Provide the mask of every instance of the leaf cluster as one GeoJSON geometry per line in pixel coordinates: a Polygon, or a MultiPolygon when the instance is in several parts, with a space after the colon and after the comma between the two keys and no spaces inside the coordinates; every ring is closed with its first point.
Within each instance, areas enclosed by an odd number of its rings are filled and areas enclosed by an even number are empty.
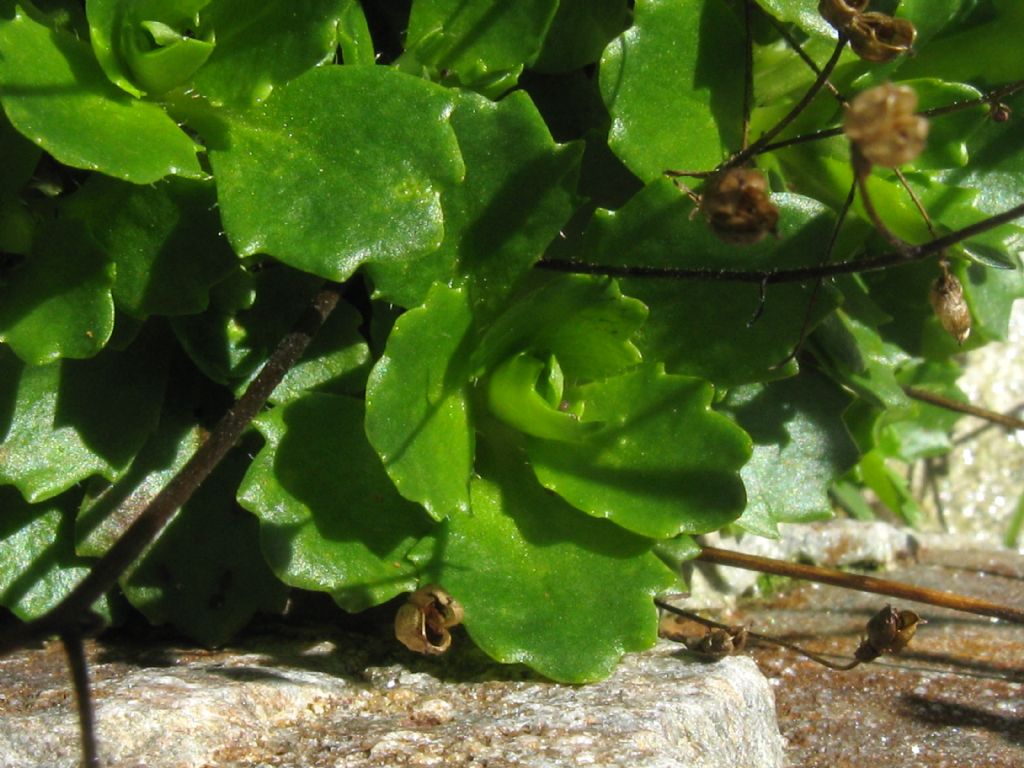
{"type": "MultiPolygon", "coordinates": [[[[606,676],[622,653],[648,647],[657,636],[653,596],[678,582],[672,566],[697,551],[690,537],[728,527],[773,537],[779,525],[832,515],[830,489],[849,500],[864,484],[906,516],[912,502],[890,464],[945,452],[952,417],[905,396],[908,384],[958,398],[956,347],[932,313],[927,293],[939,267],[927,259],[868,274],[765,286],[719,279],[668,281],[534,270],[539,261],[757,272],[868,258],[887,249],[859,198],[843,216],[853,174],[844,137],[785,141],[842,122],[842,104],[824,90],[776,138],[786,146],[756,155],[780,214],[775,234],[749,247],[721,241],[666,170],[712,170],[786,114],[817,78],[791,47],[824,62],[836,40],[810,0],[532,0],[415,0],[405,5],[353,0],[265,0],[257,10],[237,0],[0,0],[0,500],[0,603],[23,620],[39,616],[59,601],[204,439],[210,427],[253,378],[324,280],[343,284],[344,300],[244,438],[97,610],[115,621],[128,603],[155,623],[168,622],[204,643],[223,643],[257,612],[281,610],[290,588],[324,591],[347,611],[361,611],[433,582],[460,601],[469,637],[496,660],[525,663],[553,679],[578,682],[606,676]]],[[[935,119],[926,152],[902,171],[930,216],[928,225],[891,169],[874,169],[867,185],[891,232],[912,244],[964,227],[1024,201],[1022,133],[980,104],[935,119]]],[[[846,95],[889,80],[914,86],[923,110],[972,99],[1024,76],[1015,35],[1024,20],[1014,0],[905,0],[898,10],[918,31],[915,55],[877,66],[843,51],[831,80],[846,95]]],[[[1004,337],[1011,304],[1024,290],[1016,253],[1023,231],[1010,223],[945,253],[974,317],[970,348],[1004,337]]]]}

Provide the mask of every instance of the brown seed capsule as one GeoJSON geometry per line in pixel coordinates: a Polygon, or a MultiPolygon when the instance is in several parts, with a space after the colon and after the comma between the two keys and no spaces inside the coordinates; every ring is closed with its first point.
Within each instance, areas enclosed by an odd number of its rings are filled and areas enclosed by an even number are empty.
{"type": "Polygon", "coordinates": [[[912,23],[905,19],[898,19],[883,13],[870,12],[861,14],[854,18],[845,32],[849,38],[851,49],[861,58],[867,61],[879,63],[887,62],[908,51],[912,46],[916,37],[916,29],[912,23]]]}
{"type": "Polygon", "coordinates": [[[869,662],[884,654],[895,655],[902,651],[913,638],[919,625],[924,623],[916,613],[910,610],[900,610],[888,605],[870,619],[867,625],[867,638],[863,640],[855,653],[855,658],[863,662],[869,662]]]}
{"type": "Polygon", "coordinates": [[[687,649],[695,653],[715,659],[720,659],[743,651],[746,646],[748,637],[747,630],[743,627],[735,627],[729,629],[711,628],[701,637],[686,641],[687,649]]]}
{"type": "Polygon", "coordinates": [[[820,15],[834,28],[838,31],[845,32],[850,23],[868,7],[868,0],[820,0],[818,8],[820,15]]]}
{"type": "Polygon", "coordinates": [[[929,300],[943,328],[961,345],[967,340],[971,331],[971,315],[963,293],[963,286],[957,277],[945,270],[933,283],[930,290],[929,300]]]}
{"type": "Polygon", "coordinates": [[[727,243],[750,244],[758,242],[770,233],[775,234],[779,216],[779,211],[770,198],[767,180],[760,171],[743,168],[733,168],[722,172],[709,180],[701,192],[701,209],[715,234],[727,243]]]}
{"type": "Polygon", "coordinates": [[[902,85],[884,84],[862,92],[855,97],[846,109],[843,128],[846,135],[856,146],[861,156],[872,164],[888,167],[895,167],[914,160],[924,148],[929,128],[929,121],[915,113],[917,102],[917,96],[913,89],[902,85]]]}
{"type": "Polygon", "coordinates": [[[436,585],[428,585],[410,594],[407,603],[401,606],[396,614],[395,623],[395,637],[412,651],[430,655],[442,654],[450,647],[451,639],[449,629],[461,623],[463,616],[462,606],[444,590],[436,585]]]}
{"type": "Polygon", "coordinates": [[[1001,123],[1009,120],[1012,115],[1012,111],[1009,106],[1001,102],[997,102],[992,105],[988,116],[995,122],[1001,123]]]}

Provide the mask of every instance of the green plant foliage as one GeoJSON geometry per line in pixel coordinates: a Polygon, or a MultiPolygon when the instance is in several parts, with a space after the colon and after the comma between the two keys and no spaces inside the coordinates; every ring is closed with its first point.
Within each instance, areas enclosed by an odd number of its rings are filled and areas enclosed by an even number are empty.
{"type": "Polygon", "coordinates": [[[274,89],[334,56],[339,21],[345,18],[352,19],[360,6],[355,0],[275,0],[261,3],[256,8],[244,0],[211,0],[201,12],[203,27],[212,29],[216,36],[216,47],[192,80],[196,90],[213,102],[245,106],[267,99],[274,89]]]}
{"type": "Polygon", "coordinates": [[[474,305],[498,306],[553,239],[574,210],[578,167],[582,150],[580,144],[556,145],[535,106],[525,93],[514,92],[496,104],[471,92],[462,92],[451,117],[466,171],[463,183],[446,189],[442,196],[445,236],[439,248],[423,263],[434,266],[420,277],[407,273],[407,282],[429,284],[429,280],[444,279],[453,272],[473,277],[465,284],[474,305]]]}
{"type": "Polygon", "coordinates": [[[25,619],[51,608],[185,463],[286,339],[326,281],[341,283],[338,305],[239,445],[120,581],[120,594],[154,623],[167,622],[206,644],[224,643],[256,613],[279,611],[288,589],[325,591],[346,611],[363,611],[434,580],[463,605],[469,637],[497,660],[524,662],[554,680],[581,682],[606,676],[622,653],[650,646],[657,630],[653,593],[680,588],[673,573],[700,551],[699,535],[729,526],[774,537],[780,523],[826,519],[834,502],[867,517],[866,491],[912,524],[922,516],[904,476],[904,464],[946,453],[956,415],[908,396],[908,386],[960,401],[958,355],[1005,336],[1012,306],[1024,293],[1024,226],[990,220],[1024,202],[1024,82],[1017,33],[1024,20],[1014,0],[909,0],[871,5],[916,25],[914,52],[877,64],[840,49],[815,0],[416,0],[396,4],[346,0],[45,0],[0,0],[0,602],[25,619]],[[829,83],[848,99],[885,81],[910,86],[931,118],[926,150],[899,168],[854,166],[841,102],[827,86],[806,97],[836,50],[829,83]],[[932,284],[947,271],[959,279],[973,328],[962,347],[942,326],[931,305],[932,284]],[[715,200],[724,162],[763,175],[742,197],[715,200]],[[929,243],[968,226],[984,229],[941,250],[929,243]],[[752,212],[771,214],[753,230],[723,226],[752,212]],[[772,21],[782,25],[816,65],[808,67],[772,21]]]}
{"type": "MultiPolygon", "coordinates": [[[[750,321],[759,306],[759,286],[696,280],[671,282],[628,279],[622,281],[626,292],[659,309],[644,326],[637,342],[640,349],[653,351],[671,372],[699,376],[725,386],[791,374],[793,366],[777,369],[795,345],[806,322],[812,326],[838,304],[839,296],[827,288],[818,298],[807,318],[808,290],[796,284],[768,288],[768,303],[755,323],[750,321]]],[[[779,242],[769,240],[740,250],[714,236],[704,222],[693,218],[693,203],[664,178],[648,185],[617,212],[598,210],[584,234],[581,251],[589,261],[610,265],[750,269],[801,267],[821,258],[815,245],[828,240],[835,218],[827,209],[809,198],[783,194],[776,197],[780,211],[779,242]]]]}
{"type": "Polygon", "coordinates": [[[750,436],[753,442],[752,458],[742,469],[741,476],[747,492],[747,504],[737,524],[745,530],[762,536],[777,537],[777,522],[807,522],[829,518],[832,514],[828,494],[831,480],[851,468],[859,456],[842,418],[851,400],[836,384],[820,374],[809,372],[797,377],[765,384],[754,384],[733,388],[722,406],[750,436]]]}
{"type": "Polygon", "coordinates": [[[514,85],[525,64],[532,63],[538,55],[558,6],[558,0],[524,0],[514,3],[495,3],[488,0],[414,0],[410,14],[405,61],[400,65],[408,69],[421,68],[432,75],[494,97],[514,85]]]}
{"type": "Polygon", "coordinates": [[[360,401],[344,396],[310,394],[261,418],[256,424],[268,443],[252,464],[238,491],[238,502],[258,516],[264,556],[278,578],[292,586],[328,592],[344,609],[359,611],[416,587],[416,572],[404,556],[419,537],[427,533],[429,519],[422,509],[399,497],[361,431],[365,408],[360,401]]]}
{"type": "Polygon", "coordinates": [[[648,608],[651,595],[672,585],[674,577],[650,551],[649,540],[625,532],[607,522],[587,518],[531,481],[518,451],[502,443],[482,449],[481,475],[472,481],[473,516],[455,515],[412,554],[427,578],[443,585],[464,604],[466,627],[474,641],[490,655],[503,662],[523,662],[555,680],[584,683],[607,675],[623,652],[648,648],[656,639],[656,615],[648,608]]]}
{"type": "Polygon", "coordinates": [[[32,18],[21,5],[6,0],[0,8],[0,48],[5,52],[0,62],[0,101],[9,120],[20,133],[67,165],[101,172],[142,185],[172,174],[195,178],[203,176],[196,157],[197,146],[158,105],[131,98],[110,83],[86,44],[64,30],[52,29],[32,18]]]}
{"type": "Polygon", "coordinates": [[[218,231],[219,219],[216,213],[214,191],[211,183],[170,178],[150,186],[140,186],[101,176],[93,176],[68,201],[64,214],[79,219],[88,227],[112,264],[115,279],[112,293],[116,308],[142,320],[153,314],[174,316],[200,313],[208,307],[210,288],[229,274],[238,261],[218,231]],[[182,259],[181,254],[193,254],[194,258],[182,259]]]}
{"type": "MultiPolygon", "coordinates": [[[[40,617],[64,598],[89,569],[89,559],[76,555],[74,544],[74,512],[77,495],[72,491],[41,504],[28,504],[13,487],[0,488],[0,561],[5,565],[0,572],[0,604],[25,621],[40,617]]],[[[105,597],[92,608],[109,621],[111,607],[105,597]]]]}
{"type": "Polygon", "coordinates": [[[51,498],[94,474],[113,480],[130,462],[156,424],[160,410],[166,368],[158,345],[137,344],[125,352],[108,350],[88,360],[65,360],[38,367],[22,364],[7,349],[0,349],[0,368],[2,372],[5,436],[0,445],[0,482],[16,486],[28,501],[37,502],[51,498]]]}
{"type": "Polygon", "coordinates": [[[552,439],[529,440],[528,455],[541,483],[592,516],[607,518],[628,530],[655,538],[669,538],[681,533],[703,533],[721,528],[736,518],[745,506],[745,494],[737,472],[750,456],[749,438],[730,420],[709,410],[712,388],[703,380],[665,374],[661,366],[641,366],[621,375],[581,387],[571,395],[580,405],[582,426],[601,425],[569,449],[552,439]]]}
{"type": "Polygon", "coordinates": [[[449,119],[453,100],[444,90],[386,67],[333,67],[314,69],[277,90],[274,97],[258,108],[228,116],[221,135],[210,135],[209,154],[217,182],[221,214],[232,245],[243,256],[264,252],[291,266],[334,280],[346,280],[362,263],[368,263],[378,294],[397,303],[414,304],[423,298],[404,286],[407,261],[432,253],[442,242],[445,226],[438,188],[460,182],[465,171],[449,119]],[[254,177],[266,180],[255,188],[248,182],[254,177]]]}
{"type": "Polygon", "coordinates": [[[81,222],[56,221],[37,236],[25,261],[10,271],[7,283],[0,292],[0,341],[6,342],[19,357],[31,365],[42,365],[60,358],[86,358],[95,355],[107,342],[114,325],[114,304],[111,294],[114,269],[97,243],[90,237],[81,222]]]}
{"type": "Polygon", "coordinates": [[[424,306],[407,312],[396,322],[383,355],[371,373],[367,389],[366,433],[399,492],[408,499],[421,503],[431,516],[439,520],[454,512],[467,511],[474,436],[470,421],[468,390],[463,345],[471,320],[464,291],[438,285],[431,292],[424,306]]]}
{"type": "Polygon", "coordinates": [[[743,67],[742,27],[725,2],[686,3],[675,0],[638,0],[633,25],[607,47],[601,62],[600,80],[602,95],[613,118],[608,143],[630,170],[645,181],[658,179],[666,169],[699,170],[716,166],[739,142],[739,128],[742,117],[743,67]],[[663,97],[668,91],[674,95],[670,102],[663,97]]]}

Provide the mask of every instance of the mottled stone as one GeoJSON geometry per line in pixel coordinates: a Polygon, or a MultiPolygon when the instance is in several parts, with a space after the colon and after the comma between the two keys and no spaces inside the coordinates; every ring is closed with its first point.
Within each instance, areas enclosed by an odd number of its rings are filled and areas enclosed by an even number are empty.
{"type": "MultiPolygon", "coordinates": [[[[112,663],[108,648],[92,645],[99,739],[104,757],[112,765],[160,767],[239,766],[507,766],[621,766],[653,768],[782,767],[782,742],[778,732],[771,689],[752,661],[741,657],[710,664],[698,662],[671,643],[627,657],[607,681],[583,686],[558,685],[536,678],[523,669],[496,666],[470,651],[469,669],[404,656],[406,661],[367,665],[354,637],[316,643],[265,638],[259,652],[191,652],[166,649],[160,666],[152,666],[152,649],[141,649],[138,661],[123,648],[112,663]]],[[[35,688],[12,686],[12,695],[0,701],[0,763],[9,768],[75,766],[77,758],[77,728],[72,703],[57,669],[63,659],[57,647],[23,652],[0,662],[4,679],[41,681],[35,688]]]]}

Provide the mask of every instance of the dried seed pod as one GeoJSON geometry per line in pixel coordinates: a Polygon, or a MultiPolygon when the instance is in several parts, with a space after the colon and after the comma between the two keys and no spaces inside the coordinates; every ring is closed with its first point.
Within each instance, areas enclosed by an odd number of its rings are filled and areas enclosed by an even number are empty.
{"type": "Polygon", "coordinates": [[[407,603],[401,606],[396,614],[395,623],[395,637],[412,651],[430,655],[442,654],[450,647],[451,639],[449,629],[461,623],[463,616],[463,610],[460,604],[438,585],[427,585],[410,594],[407,603]]]}
{"type": "Polygon", "coordinates": [[[994,122],[1002,123],[1008,121],[1012,115],[1012,110],[1006,103],[997,102],[992,104],[989,114],[990,119],[994,122]]]}
{"type": "Polygon", "coordinates": [[[743,168],[733,168],[724,171],[710,179],[701,192],[701,209],[715,234],[727,243],[750,244],[760,241],[769,233],[775,234],[779,216],[779,211],[770,198],[767,180],[760,171],[743,168]]]}
{"type": "Polygon", "coordinates": [[[686,648],[695,653],[715,659],[720,659],[741,652],[746,646],[748,637],[746,627],[735,627],[729,629],[711,628],[701,637],[686,641],[686,648]]]}
{"type": "Polygon", "coordinates": [[[846,135],[855,145],[861,156],[872,164],[888,167],[896,167],[915,159],[924,148],[929,126],[927,119],[916,114],[917,96],[913,89],[902,85],[885,84],[867,90],[857,95],[846,109],[843,128],[846,135]]]}
{"type": "Polygon", "coordinates": [[[963,287],[958,278],[944,269],[942,274],[933,282],[930,291],[929,300],[942,326],[959,344],[963,344],[969,336],[971,331],[971,315],[963,294],[963,287]]]}
{"type": "Polygon", "coordinates": [[[818,8],[820,15],[836,30],[844,33],[853,20],[867,8],[869,0],[820,0],[818,8]]]}
{"type": "Polygon", "coordinates": [[[844,31],[849,38],[851,49],[861,58],[867,61],[879,63],[887,62],[910,50],[916,38],[916,29],[910,21],[875,12],[857,14],[844,31]]]}
{"type": "Polygon", "coordinates": [[[884,654],[895,655],[902,651],[909,643],[915,634],[918,626],[924,623],[916,613],[910,610],[900,610],[888,605],[870,619],[867,625],[867,638],[863,640],[855,653],[855,658],[862,662],[869,662],[884,654]]]}

